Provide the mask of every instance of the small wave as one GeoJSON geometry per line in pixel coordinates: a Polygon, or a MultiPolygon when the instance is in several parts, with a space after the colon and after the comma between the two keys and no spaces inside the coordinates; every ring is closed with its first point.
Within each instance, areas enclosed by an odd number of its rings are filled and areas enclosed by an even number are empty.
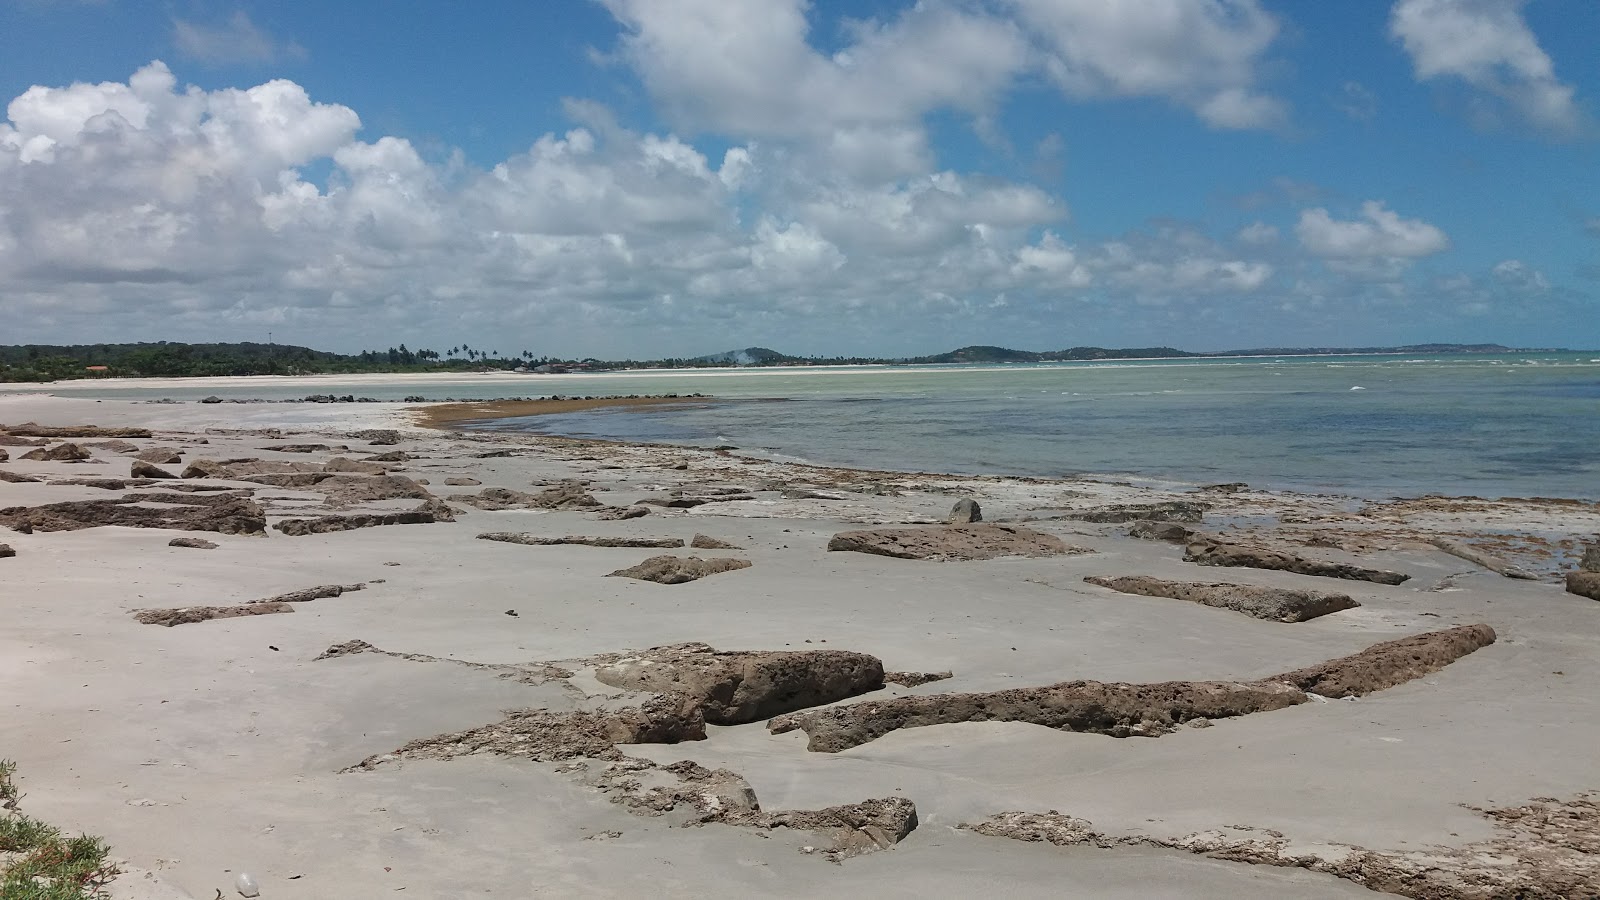
{"type": "Polygon", "coordinates": [[[1352,391],[1362,391],[1367,389],[1365,387],[1359,386],[1354,386],[1349,389],[1352,391]]]}

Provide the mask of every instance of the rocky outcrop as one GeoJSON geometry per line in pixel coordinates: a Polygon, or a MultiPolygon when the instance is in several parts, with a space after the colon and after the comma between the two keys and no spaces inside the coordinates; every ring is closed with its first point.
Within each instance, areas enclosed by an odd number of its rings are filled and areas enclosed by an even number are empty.
{"type": "Polygon", "coordinates": [[[488,511],[515,509],[567,509],[596,507],[601,505],[596,499],[584,491],[581,485],[574,483],[566,483],[534,494],[503,488],[486,488],[477,494],[456,494],[449,497],[452,502],[460,502],[488,511]]]}
{"type": "Polygon", "coordinates": [[[334,457],[324,464],[324,471],[332,473],[345,473],[365,475],[383,475],[388,472],[388,468],[380,463],[353,460],[343,457],[334,457]]]}
{"type": "Polygon", "coordinates": [[[949,671],[942,672],[886,672],[883,679],[887,683],[891,683],[910,688],[925,684],[949,679],[953,677],[953,672],[949,671]]]}
{"type": "Polygon", "coordinates": [[[946,520],[947,524],[959,525],[977,523],[983,521],[981,509],[977,502],[969,498],[964,498],[959,500],[954,504],[950,513],[946,520]]]}
{"type": "Polygon", "coordinates": [[[1355,654],[1274,676],[1266,681],[1288,684],[1301,691],[1334,698],[1357,697],[1396,686],[1437,671],[1458,659],[1494,643],[1496,634],[1493,628],[1484,623],[1425,633],[1381,643],[1355,654]]]}
{"type": "Polygon", "coordinates": [[[175,493],[127,494],[118,499],[63,502],[31,507],[12,507],[0,509],[0,525],[20,530],[63,531],[114,525],[118,526],[216,532],[226,534],[263,534],[266,526],[264,510],[246,496],[238,494],[199,495],[175,493]],[[142,503],[160,503],[160,507],[137,505],[142,503]]]}
{"type": "Polygon", "coordinates": [[[1022,721],[1066,731],[1104,734],[1114,737],[1159,737],[1184,724],[1275,710],[1308,702],[1310,693],[1331,697],[1360,696],[1426,675],[1494,641],[1494,631],[1485,624],[1433,632],[1380,644],[1351,656],[1252,682],[1205,681],[1139,684],[1074,681],[1036,688],[1022,688],[982,693],[907,696],[787,714],[770,720],[769,728],[774,734],[800,729],[807,733],[809,751],[836,752],[866,743],[900,728],[979,721],[1022,721]]]}
{"type": "Polygon", "coordinates": [[[91,459],[92,455],[88,450],[76,444],[68,442],[47,448],[37,448],[24,454],[19,458],[23,460],[38,461],[75,462],[91,459]]]}
{"type": "Polygon", "coordinates": [[[626,577],[668,585],[686,583],[716,574],[747,568],[752,564],[747,560],[731,558],[702,559],[697,557],[679,557],[668,555],[663,555],[648,558],[638,565],[609,573],[608,577],[626,577]]]}
{"type": "Polygon", "coordinates": [[[634,505],[626,507],[617,507],[613,506],[603,507],[594,513],[592,518],[598,521],[610,521],[623,520],[641,517],[650,514],[650,509],[645,506],[634,505]]]}
{"type": "Polygon", "coordinates": [[[251,605],[282,603],[303,603],[321,599],[338,597],[345,593],[363,590],[365,586],[364,582],[346,585],[330,584],[295,591],[250,602],[251,605]]]}
{"type": "Polygon", "coordinates": [[[182,452],[176,449],[161,447],[153,447],[138,451],[133,455],[135,459],[148,463],[164,465],[181,463],[182,459],[182,452]]]}
{"type": "Polygon", "coordinates": [[[1245,567],[1285,571],[1306,575],[1365,581],[1396,586],[1409,579],[1409,575],[1390,571],[1376,570],[1347,564],[1308,559],[1283,551],[1229,542],[1215,536],[1197,535],[1187,544],[1185,560],[1205,566],[1245,567]]]}
{"type": "Polygon", "coordinates": [[[4,470],[0,470],[0,482],[7,483],[31,483],[43,481],[41,477],[17,473],[4,470]]]}
{"type": "Polygon", "coordinates": [[[1300,622],[1361,605],[1345,594],[1284,589],[1240,584],[1167,581],[1144,576],[1106,577],[1088,576],[1083,581],[1124,593],[1181,600],[1239,612],[1261,619],[1285,622],[1300,622]]]}
{"type": "Polygon", "coordinates": [[[1018,526],[989,524],[924,528],[892,528],[845,532],[835,535],[829,542],[827,550],[857,552],[907,559],[928,560],[982,560],[1003,557],[1045,557],[1090,552],[1066,544],[1057,537],[1018,526]]]}
{"type": "Polygon", "coordinates": [[[448,486],[478,486],[483,483],[476,478],[456,476],[458,477],[448,477],[444,479],[444,484],[448,486]]]}
{"type": "Polygon", "coordinates": [[[175,479],[175,475],[153,464],[136,459],[131,465],[130,472],[130,477],[137,479],[175,479]]]}
{"type": "Polygon", "coordinates": [[[1162,541],[1171,543],[1186,544],[1195,536],[1196,532],[1179,523],[1140,520],[1133,523],[1128,532],[1129,536],[1141,539],[1162,541]]]}
{"type": "Polygon", "coordinates": [[[349,504],[400,499],[436,500],[436,496],[412,479],[398,475],[340,475],[325,475],[315,482],[314,489],[323,493],[330,504],[349,504]]]}
{"type": "Polygon", "coordinates": [[[7,446],[16,447],[21,446],[34,447],[45,446],[49,443],[48,439],[40,438],[29,438],[11,435],[6,433],[0,432],[0,446],[7,446]]]}
{"type": "Polygon", "coordinates": [[[427,510],[413,510],[390,513],[361,513],[345,515],[331,515],[313,518],[291,518],[274,523],[273,528],[288,536],[299,536],[346,531],[362,528],[394,525],[431,524],[441,521],[435,512],[427,510]]]}
{"type": "Polygon", "coordinates": [[[295,612],[289,603],[253,603],[233,606],[203,606],[169,609],[147,609],[134,611],[133,616],[139,623],[171,627],[183,624],[192,624],[216,619],[295,612]]]}
{"type": "Polygon", "coordinates": [[[175,538],[168,542],[168,546],[181,548],[204,549],[216,549],[219,545],[216,543],[205,539],[192,537],[181,537],[175,538]]]}
{"type": "Polygon", "coordinates": [[[1600,545],[1593,545],[1585,548],[1580,560],[1578,567],[1580,571],[1591,572],[1600,572],[1600,545]]]}
{"type": "Polygon", "coordinates": [[[681,692],[701,703],[707,723],[721,725],[742,724],[863,694],[884,687],[884,674],[881,660],[863,653],[830,650],[717,652],[703,643],[655,648],[597,668],[594,676],[604,684],[625,689],[658,693],[681,692]]]}
{"type": "Polygon", "coordinates": [[[218,460],[202,458],[191,461],[181,473],[181,477],[186,479],[209,478],[240,480],[258,476],[292,474],[313,474],[323,472],[323,467],[319,464],[311,462],[264,460],[253,458],[218,460]]]}
{"type": "Polygon", "coordinates": [[[5,462],[9,460],[9,453],[4,449],[0,447],[0,462],[5,462]]]}
{"type": "Polygon", "coordinates": [[[360,439],[368,440],[370,445],[394,445],[399,443],[401,439],[399,432],[392,429],[367,429],[353,433],[352,437],[360,439]]]}
{"type": "Polygon", "coordinates": [[[95,449],[100,449],[120,453],[133,453],[139,449],[136,445],[124,440],[118,439],[111,439],[113,440],[91,443],[86,445],[95,449]]]}
{"type": "MultiPolygon", "coordinates": [[[[334,448],[326,444],[318,443],[307,443],[305,444],[287,444],[260,448],[264,450],[288,453],[332,452],[334,448]]],[[[341,446],[340,450],[347,449],[341,446]]]]}
{"type": "Polygon", "coordinates": [[[1494,556],[1457,541],[1437,537],[1428,539],[1428,543],[1449,554],[1474,563],[1506,577],[1522,580],[1537,580],[1537,576],[1494,556]]]}
{"type": "Polygon", "coordinates": [[[391,452],[378,453],[365,457],[363,461],[373,463],[396,463],[408,461],[413,458],[408,453],[401,451],[389,451],[391,452]]]}
{"type": "Polygon", "coordinates": [[[1187,501],[1169,501],[1156,503],[1111,505],[1069,513],[1066,518],[1096,523],[1124,523],[1137,520],[1145,520],[1155,522],[1174,522],[1199,523],[1208,507],[1203,504],[1187,501]]]}
{"type": "Polygon", "coordinates": [[[0,544],[0,558],[11,558],[17,555],[15,550],[9,544],[0,544]]]}
{"type": "Polygon", "coordinates": [[[689,546],[696,549],[711,549],[742,550],[743,548],[737,545],[701,534],[696,533],[690,542],[689,546]]]}
{"type": "Polygon", "coordinates": [[[44,426],[29,422],[16,425],[0,425],[0,431],[9,435],[54,438],[149,438],[153,435],[150,430],[142,428],[109,428],[91,425],[63,426],[44,426]]]}
{"type": "Polygon", "coordinates": [[[526,533],[495,532],[476,535],[478,539],[535,546],[574,545],[613,548],[677,548],[685,546],[683,539],[664,538],[660,539],[604,536],[584,536],[570,535],[559,537],[542,537],[526,533]]]}
{"type": "Polygon", "coordinates": [[[1565,580],[1566,592],[1596,600],[1600,600],[1600,572],[1584,571],[1576,571],[1567,573],[1565,580]]]}

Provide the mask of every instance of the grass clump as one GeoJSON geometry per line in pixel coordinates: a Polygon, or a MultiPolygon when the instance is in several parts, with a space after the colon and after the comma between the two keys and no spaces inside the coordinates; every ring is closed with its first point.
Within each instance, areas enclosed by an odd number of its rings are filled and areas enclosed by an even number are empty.
{"type": "Polygon", "coordinates": [[[100,838],[85,835],[70,838],[53,826],[23,814],[16,809],[20,796],[14,784],[15,762],[0,759],[0,900],[98,900],[107,896],[104,887],[117,872],[107,858],[109,849],[100,838]]]}

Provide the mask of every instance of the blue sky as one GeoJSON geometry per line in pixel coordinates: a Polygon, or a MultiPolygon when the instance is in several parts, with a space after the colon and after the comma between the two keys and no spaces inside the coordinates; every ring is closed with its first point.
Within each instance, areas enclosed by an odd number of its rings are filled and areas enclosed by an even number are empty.
{"type": "Polygon", "coordinates": [[[1588,0],[1400,0],[1298,4],[1265,0],[872,0],[609,0],[514,4],[0,0],[0,96],[9,101],[0,146],[0,342],[275,339],[329,348],[506,344],[554,355],[684,356],[756,344],[812,354],[919,354],[977,342],[1032,348],[1171,345],[1188,349],[1454,341],[1600,348],[1600,5],[1588,0]]]}

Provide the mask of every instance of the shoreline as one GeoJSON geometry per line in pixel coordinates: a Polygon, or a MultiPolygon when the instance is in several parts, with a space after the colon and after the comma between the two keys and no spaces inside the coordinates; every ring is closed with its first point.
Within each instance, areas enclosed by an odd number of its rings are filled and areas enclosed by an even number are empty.
{"type": "Polygon", "coordinates": [[[706,396],[685,396],[670,395],[654,397],[574,397],[527,400],[499,400],[429,403],[425,405],[412,404],[406,409],[416,426],[447,430],[455,428],[470,430],[470,425],[506,419],[577,412],[599,409],[628,409],[689,404],[705,404],[718,402],[718,398],[706,396]]]}
{"type": "MultiPolygon", "coordinates": [[[[28,814],[104,837],[155,897],[209,897],[247,870],[268,897],[525,894],[529,884],[559,886],[564,896],[792,896],[797,883],[831,895],[898,889],[930,897],[1003,879],[1018,896],[1143,897],[1153,890],[1238,898],[1371,896],[1336,865],[1355,844],[1409,866],[1411,847],[1432,847],[1429,872],[1469,872],[1497,829],[1477,812],[1600,789],[1586,752],[1600,737],[1600,714],[1589,687],[1600,672],[1600,608],[1556,583],[1580,548],[1568,539],[1600,534],[1600,509],[1591,504],[1422,498],[1353,504],[1338,496],[1131,486],[1087,480],[892,472],[786,463],[710,450],[419,425],[404,411],[357,406],[172,405],[33,397],[0,399],[0,422],[152,428],[122,445],[84,436],[88,461],[22,460],[28,445],[8,444],[0,470],[37,481],[0,482],[0,508],[160,498],[152,515],[213,488],[240,501],[261,507],[266,535],[108,526],[65,531],[0,529],[9,626],[0,630],[0,691],[13,699],[0,757],[17,758],[28,814]],[[808,748],[806,733],[769,731],[762,716],[673,742],[546,752],[553,724],[651,697],[600,678],[650,648],[699,642],[724,652],[854,651],[925,684],[892,683],[839,703],[893,704],[1066,683],[1155,685],[1268,678],[1390,641],[1483,623],[1499,638],[1423,678],[1344,702],[1313,702],[1127,739],[1003,719],[902,729],[835,756],[808,748]],[[938,562],[829,550],[840,532],[938,525],[958,499],[977,501],[986,520],[1076,547],[1064,555],[938,562]],[[1182,545],[1131,537],[1127,508],[1198,517],[1183,526],[1312,558],[1410,575],[1401,585],[1194,564],[1182,545]],[[1291,625],[1181,600],[1115,593],[1084,578],[1122,575],[1342,592],[1360,604],[1291,625]],[[835,867],[819,859],[836,838],[758,816],[863,803],[914,802],[920,825],[835,867]],[[1078,817],[1099,836],[1076,849],[1003,839],[1005,816],[1049,810],[1078,817]],[[663,584],[611,576],[659,553],[744,562],[691,583],[663,584]],[[173,474],[202,459],[240,461],[214,475],[111,488],[86,483],[128,479],[134,454],[164,448],[183,462],[158,464],[173,474]],[[1465,546],[1534,572],[1537,581],[1509,579],[1428,542],[1465,546]],[[228,617],[164,627],[134,617],[137,610],[212,609],[228,617]],[[1266,829],[1320,860],[1308,869],[1273,864],[1266,829]],[[300,534],[280,523],[366,515],[371,527],[300,534]],[[643,549],[703,535],[737,549],[643,549]],[[1197,838],[1238,824],[1220,860],[1197,838]],[[173,536],[203,537],[214,550],[168,546],[173,536]],[[638,518],[605,518],[604,510],[648,509],[638,518]],[[761,813],[726,813],[753,796],[761,813]],[[564,507],[545,496],[594,498],[564,507]]],[[[1533,859],[1553,846],[1528,835],[1493,845],[1496,858],[1533,859]]]]}

